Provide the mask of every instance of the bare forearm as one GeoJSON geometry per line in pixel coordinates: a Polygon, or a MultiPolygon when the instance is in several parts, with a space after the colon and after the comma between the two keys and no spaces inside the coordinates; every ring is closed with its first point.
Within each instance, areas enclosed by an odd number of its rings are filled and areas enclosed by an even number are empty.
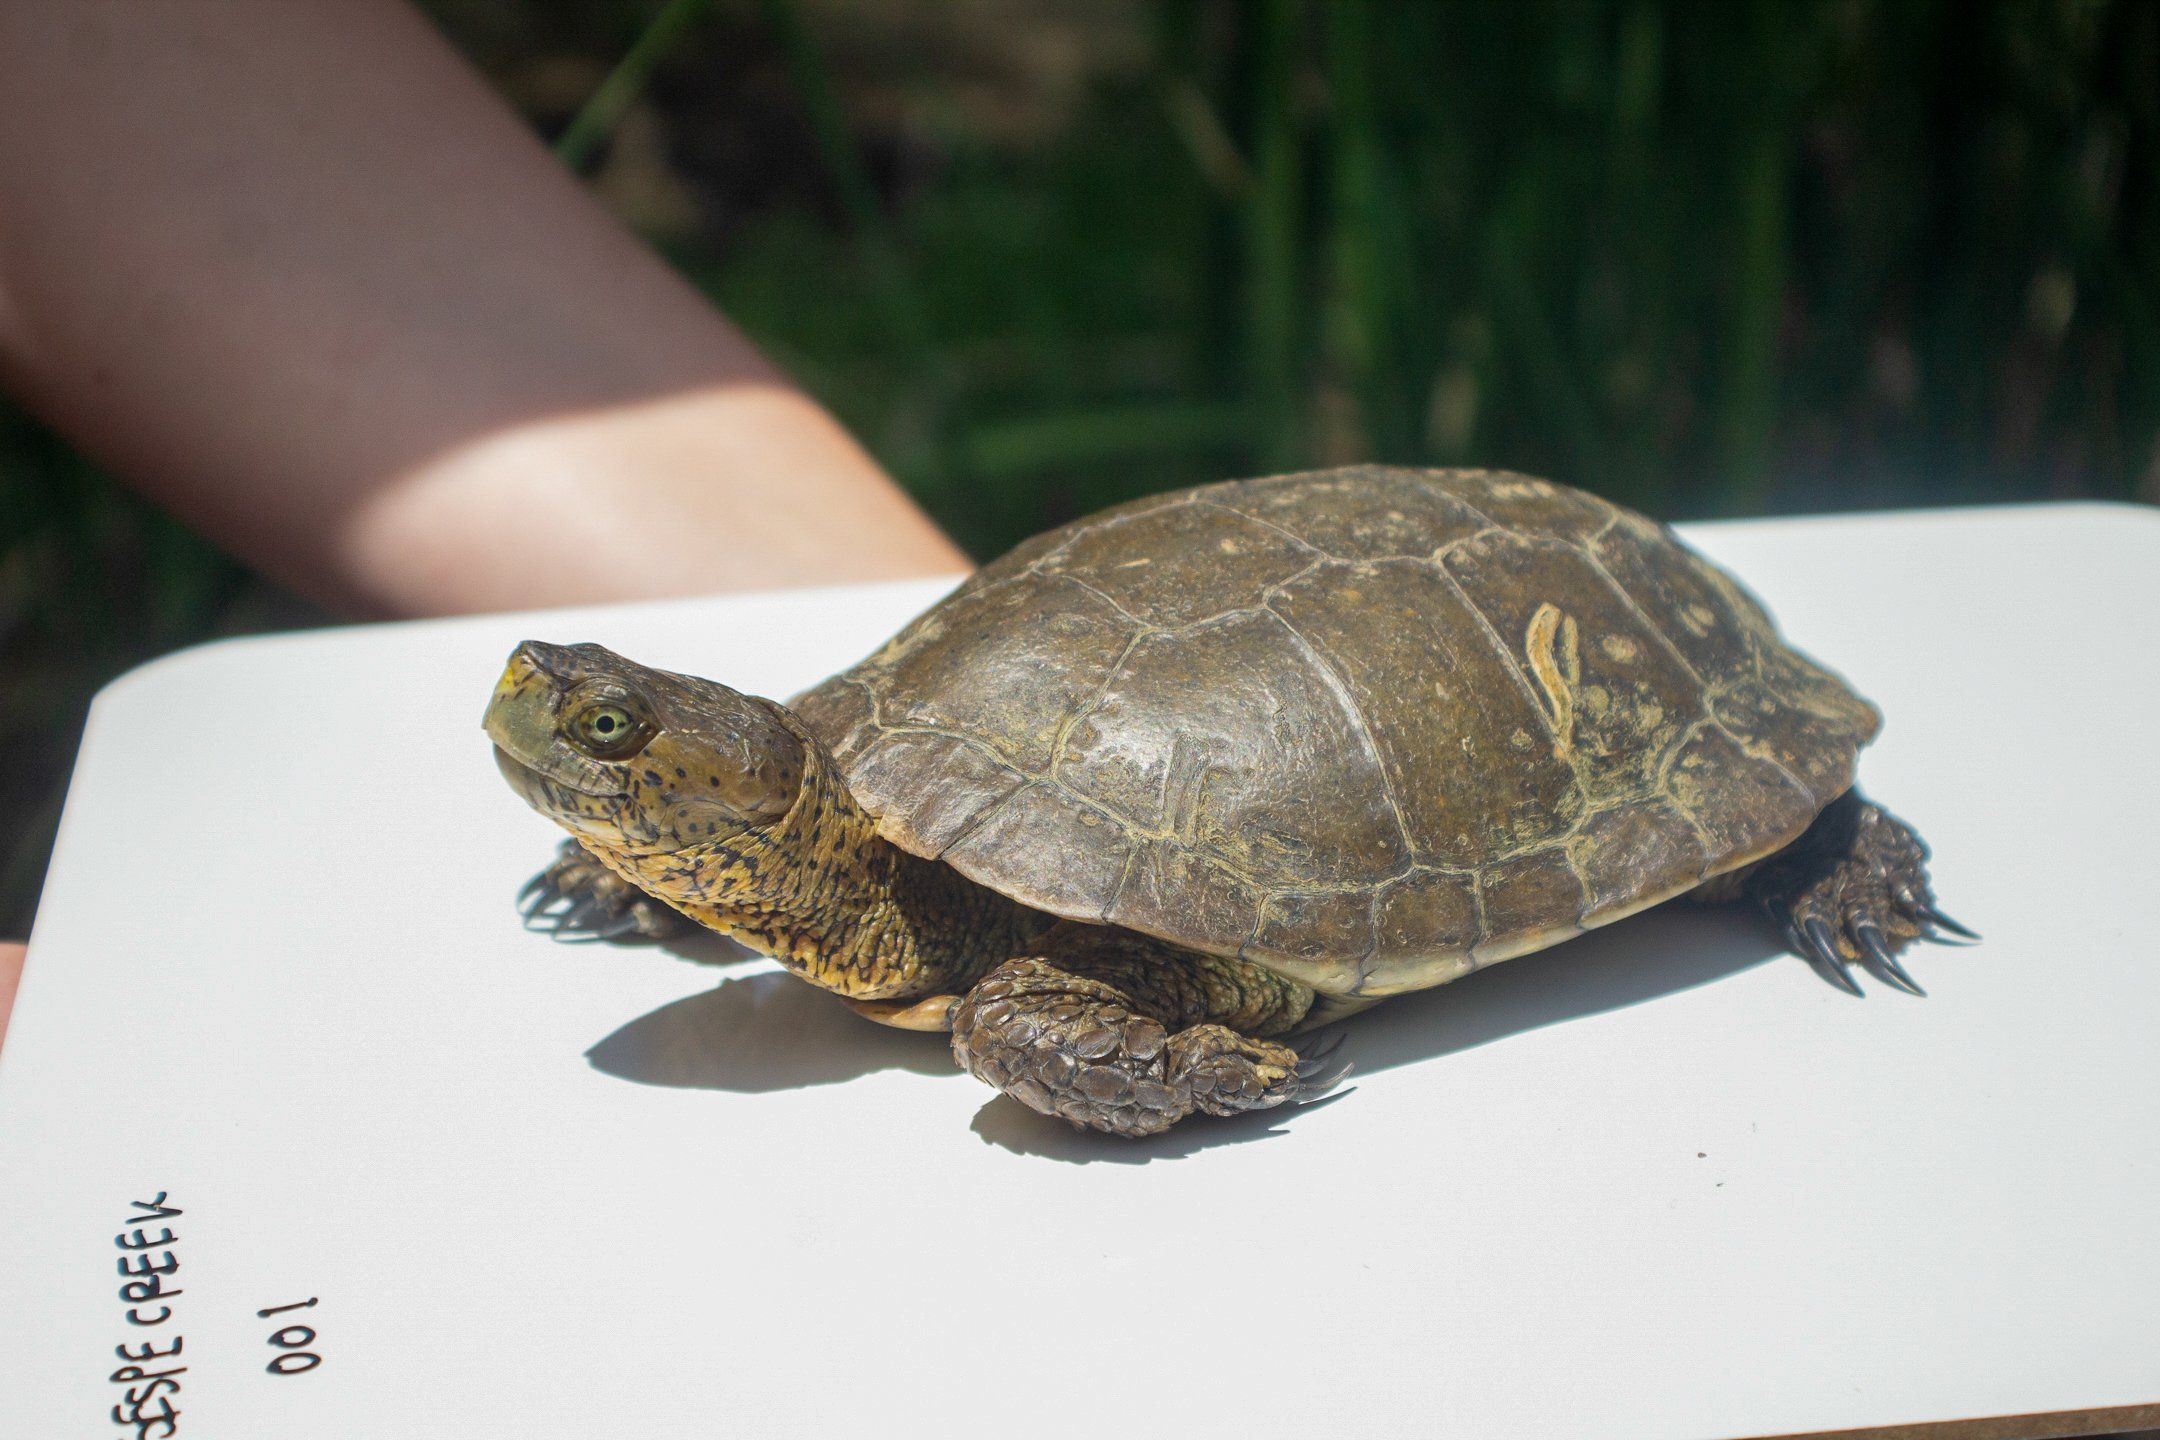
{"type": "Polygon", "coordinates": [[[0,1039],[4,1039],[10,1018],[25,954],[25,947],[18,943],[0,942],[0,1039]]]}
{"type": "Polygon", "coordinates": [[[22,0],[0,9],[0,364],[12,386],[79,443],[213,538],[292,586],[356,613],[429,613],[953,570],[963,560],[824,411],[771,370],[749,344],[568,177],[418,15],[396,0],[159,0],[22,0]]]}

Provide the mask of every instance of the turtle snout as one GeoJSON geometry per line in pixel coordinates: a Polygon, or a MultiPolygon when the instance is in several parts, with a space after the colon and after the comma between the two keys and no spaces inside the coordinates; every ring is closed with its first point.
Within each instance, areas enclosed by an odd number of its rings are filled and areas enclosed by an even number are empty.
{"type": "Polygon", "coordinates": [[[562,648],[528,641],[514,651],[493,690],[483,718],[483,728],[498,747],[520,761],[534,765],[553,742],[556,717],[567,686],[559,669],[551,668],[550,662],[564,653],[562,648]]]}

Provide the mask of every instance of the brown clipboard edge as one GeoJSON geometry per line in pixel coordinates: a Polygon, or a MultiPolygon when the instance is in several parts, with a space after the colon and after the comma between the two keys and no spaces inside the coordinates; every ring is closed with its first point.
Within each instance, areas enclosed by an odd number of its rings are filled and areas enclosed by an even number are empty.
{"type": "Polygon", "coordinates": [[[1953,1420],[1823,1432],[1794,1432],[1750,1438],[1754,1440],[2056,1440],[2160,1428],[2160,1403],[2113,1408],[1953,1420]]]}

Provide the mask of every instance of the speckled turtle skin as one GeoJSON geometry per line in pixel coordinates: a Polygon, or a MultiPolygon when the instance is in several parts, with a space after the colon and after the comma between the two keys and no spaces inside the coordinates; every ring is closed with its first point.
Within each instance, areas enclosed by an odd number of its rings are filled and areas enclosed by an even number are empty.
{"type": "Polygon", "coordinates": [[[1218,484],[1145,498],[1043,534],[986,567],[870,657],[791,702],[887,839],[1030,907],[1261,965],[1335,997],[1378,997],[1432,986],[1658,903],[1782,850],[1853,784],[1856,754],[1879,730],[1879,714],[1833,673],[1785,643],[1759,603],[1660,524],[1583,492],[1511,472],[1364,467],[1218,484]]]}

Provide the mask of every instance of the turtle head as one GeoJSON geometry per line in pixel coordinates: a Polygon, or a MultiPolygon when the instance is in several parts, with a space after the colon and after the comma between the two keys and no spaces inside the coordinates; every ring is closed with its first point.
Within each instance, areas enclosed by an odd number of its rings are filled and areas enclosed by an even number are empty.
{"type": "Polygon", "coordinates": [[[561,646],[529,641],[517,647],[495,688],[483,721],[504,775],[526,801],[589,846],[627,856],[656,856],[689,850],[771,825],[790,812],[804,786],[806,747],[780,706],[713,682],[645,667],[594,644],[561,646]]]}

